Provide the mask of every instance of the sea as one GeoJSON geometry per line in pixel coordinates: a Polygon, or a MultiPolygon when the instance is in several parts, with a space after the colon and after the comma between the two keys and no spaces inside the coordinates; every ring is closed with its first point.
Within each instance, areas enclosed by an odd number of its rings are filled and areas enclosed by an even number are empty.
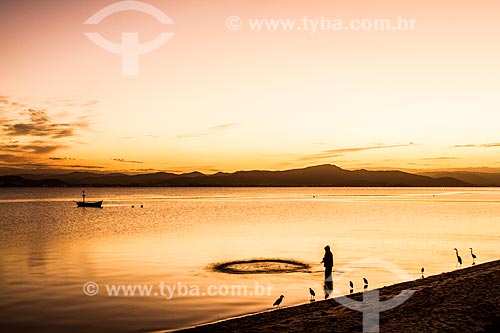
{"type": "Polygon", "coordinates": [[[0,327],[6,332],[153,332],[173,330],[257,312],[273,311],[273,302],[283,294],[282,308],[312,302],[460,269],[500,258],[500,188],[137,188],[72,188],[0,188],[0,327]],[[323,259],[325,245],[330,245],[334,256],[333,288],[325,289],[323,259]],[[86,201],[103,200],[103,208],[78,208],[75,201],[81,200],[82,189],[87,193],[86,201]],[[216,270],[219,263],[234,270],[216,270]],[[313,300],[310,294],[309,287],[316,292],[313,300]],[[458,264],[457,253],[463,261],[458,264]]]}

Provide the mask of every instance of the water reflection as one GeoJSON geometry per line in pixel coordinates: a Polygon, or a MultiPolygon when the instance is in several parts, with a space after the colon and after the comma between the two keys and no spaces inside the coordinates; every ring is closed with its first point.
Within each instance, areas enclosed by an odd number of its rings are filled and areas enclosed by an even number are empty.
{"type": "MultiPolygon", "coordinates": [[[[427,276],[454,269],[456,258],[452,248],[460,249],[466,266],[476,262],[471,253],[478,254],[479,263],[498,258],[498,218],[500,190],[467,189],[467,197],[460,191],[441,189],[258,189],[166,189],[106,188],[92,189],[94,196],[106,199],[102,210],[79,210],[71,200],[76,189],[0,189],[0,276],[2,296],[0,300],[0,322],[36,327],[41,331],[48,331],[64,322],[66,330],[122,332],[156,328],[172,329],[241,314],[269,309],[279,295],[285,295],[282,306],[307,302],[315,298],[308,289],[331,298],[334,288],[333,278],[343,274],[341,267],[360,258],[374,256],[393,262],[418,278],[423,265],[427,276]],[[271,295],[241,297],[233,296],[193,297],[177,295],[170,299],[163,297],[110,297],[105,294],[106,284],[151,284],[156,286],[161,282],[175,285],[198,286],[203,291],[209,286],[247,285],[250,291],[256,284],[273,287],[271,295]],[[310,269],[282,274],[226,274],[206,269],[211,263],[256,258],[289,258],[311,265],[310,269]],[[335,269],[327,267],[319,258],[329,259],[323,249],[324,244],[335,245],[335,269]],[[103,287],[98,295],[89,298],[81,292],[86,281],[94,281],[103,287]],[[426,199],[435,195],[443,200],[430,202],[426,199]],[[146,209],[138,208],[144,201],[146,209]],[[132,203],[139,209],[130,209],[132,203]]],[[[361,286],[362,277],[369,277],[370,289],[396,282],[397,276],[360,266],[356,275],[343,277],[361,286]]],[[[349,283],[335,284],[340,294],[349,294],[349,283]]]]}

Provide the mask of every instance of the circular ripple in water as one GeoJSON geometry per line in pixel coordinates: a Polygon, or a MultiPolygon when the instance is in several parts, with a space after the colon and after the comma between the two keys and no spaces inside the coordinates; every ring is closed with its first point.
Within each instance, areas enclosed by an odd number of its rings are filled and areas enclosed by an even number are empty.
{"type": "Polygon", "coordinates": [[[219,263],[212,265],[212,270],[230,274],[271,274],[282,273],[305,272],[309,272],[310,266],[309,264],[303,263],[295,260],[283,259],[251,259],[249,260],[241,260],[219,263]]]}

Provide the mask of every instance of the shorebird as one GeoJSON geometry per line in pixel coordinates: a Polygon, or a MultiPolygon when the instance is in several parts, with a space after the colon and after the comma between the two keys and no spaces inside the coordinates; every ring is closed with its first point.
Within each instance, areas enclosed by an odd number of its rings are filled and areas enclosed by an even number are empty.
{"type": "Polygon", "coordinates": [[[350,293],[354,293],[353,292],[354,285],[352,281],[349,281],[349,283],[351,290],[350,288],[350,293]]]}
{"type": "Polygon", "coordinates": [[[421,273],[422,273],[421,277],[424,278],[424,267],[421,268],[421,273]]]}
{"type": "Polygon", "coordinates": [[[478,257],[473,253],[473,249],[471,248],[470,248],[472,259],[473,257],[473,261],[472,265],[475,265],[475,259],[478,257]]]}
{"type": "Polygon", "coordinates": [[[454,248],[454,249],[456,252],[457,260],[459,265],[461,266],[462,264],[462,260],[458,253],[458,252],[457,248],[454,248]]]}
{"type": "Polygon", "coordinates": [[[273,304],[274,307],[275,305],[278,309],[280,305],[284,297],[285,296],[281,295],[280,296],[273,304]]]}
{"type": "Polygon", "coordinates": [[[311,288],[309,288],[309,293],[310,291],[311,299],[309,300],[314,301],[315,297],[315,293],[313,289],[311,288]]]}

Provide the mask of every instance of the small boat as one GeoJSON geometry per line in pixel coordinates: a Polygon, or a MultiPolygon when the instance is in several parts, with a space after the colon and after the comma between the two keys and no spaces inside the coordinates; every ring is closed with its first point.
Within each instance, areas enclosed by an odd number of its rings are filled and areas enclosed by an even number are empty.
{"type": "Polygon", "coordinates": [[[102,199],[101,201],[91,202],[86,202],[80,201],[76,202],[78,207],[87,207],[102,208],[101,206],[103,202],[102,199]]]}
{"type": "Polygon", "coordinates": [[[101,208],[103,201],[102,199],[101,201],[89,202],[85,201],[85,197],[86,197],[85,191],[82,191],[82,201],[77,201],[76,203],[78,207],[86,207],[101,208]]]}

